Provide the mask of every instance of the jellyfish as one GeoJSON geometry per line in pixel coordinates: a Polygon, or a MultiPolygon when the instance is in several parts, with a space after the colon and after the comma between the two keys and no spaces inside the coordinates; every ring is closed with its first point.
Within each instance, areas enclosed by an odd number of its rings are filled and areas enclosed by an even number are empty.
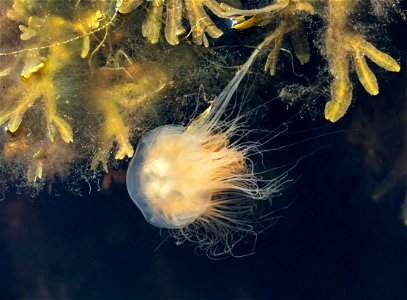
{"type": "Polygon", "coordinates": [[[146,220],[156,227],[168,229],[171,235],[175,237],[178,244],[188,241],[196,243],[198,248],[213,256],[232,254],[233,247],[249,234],[257,235],[256,225],[267,219],[266,215],[260,216],[256,214],[256,200],[270,200],[275,193],[280,193],[286,179],[287,173],[270,180],[263,179],[254,170],[254,163],[251,156],[259,153],[259,143],[244,141],[244,136],[238,136],[243,123],[240,115],[229,121],[223,117],[230,100],[261,49],[268,44],[267,38],[254,50],[249,58],[240,68],[233,78],[208,108],[187,126],[175,125],[165,125],[150,131],[140,139],[134,156],[129,165],[126,179],[128,192],[131,198],[141,211],[146,220]]]}

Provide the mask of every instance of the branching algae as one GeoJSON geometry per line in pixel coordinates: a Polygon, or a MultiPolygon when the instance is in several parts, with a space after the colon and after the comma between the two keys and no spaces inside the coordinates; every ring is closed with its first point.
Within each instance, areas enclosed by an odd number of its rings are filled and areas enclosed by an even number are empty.
{"type": "Polygon", "coordinates": [[[278,55],[281,50],[283,38],[289,33],[296,57],[302,65],[310,61],[310,50],[307,38],[304,30],[303,23],[309,15],[320,14],[327,24],[326,29],[324,51],[328,60],[329,70],[333,78],[330,91],[331,98],[325,105],[325,117],[333,123],[343,117],[351,103],[352,97],[352,84],[349,77],[349,72],[352,64],[355,69],[360,82],[368,93],[376,96],[379,92],[377,80],[374,74],[366,63],[365,57],[367,57],[377,65],[389,71],[396,72],[400,71],[400,66],[393,58],[379,50],[365,39],[363,34],[357,33],[349,26],[351,13],[356,10],[357,2],[352,0],[309,1],[305,0],[278,0],[273,4],[260,9],[248,10],[235,9],[227,5],[220,5],[231,16],[240,15],[253,17],[243,22],[233,25],[235,29],[242,30],[254,26],[263,26],[272,22],[278,22],[270,35],[274,37],[274,44],[265,64],[265,71],[269,70],[271,76],[275,75],[278,55]]]}
{"type": "Polygon", "coordinates": [[[18,40],[17,46],[23,50],[6,51],[8,46],[4,40],[5,55],[1,56],[1,74],[0,81],[3,88],[0,100],[0,123],[5,125],[2,140],[5,163],[12,160],[16,162],[17,170],[21,167],[28,166],[27,177],[28,181],[35,182],[48,175],[51,180],[54,174],[66,175],[72,165],[93,155],[91,166],[95,170],[101,162],[106,173],[109,156],[114,152],[114,158],[118,160],[133,156],[133,148],[130,141],[132,133],[138,122],[134,115],[140,109],[166,86],[167,80],[166,74],[156,66],[152,65],[136,63],[125,55],[117,55],[111,64],[108,56],[101,58],[107,62],[100,65],[89,67],[91,60],[91,42],[90,35],[101,29],[107,30],[111,18],[102,9],[112,10],[110,4],[101,2],[96,5],[81,5],[65,4],[60,7],[60,1],[16,1],[6,12],[2,6],[2,34],[8,37],[10,44],[18,40]],[[13,24],[19,29],[20,33],[13,28],[13,24]]]}
{"type": "MultiPolygon", "coordinates": [[[[306,64],[310,59],[310,48],[304,27],[304,22],[312,16],[317,15],[323,18],[326,24],[325,44],[322,50],[325,54],[329,66],[329,70],[333,78],[330,91],[331,97],[325,107],[325,117],[332,122],[336,122],[344,116],[351,103],[352,97],[352,84],[348,74],[352,66],[356,71],[359,81],[370,95],[377,95],[379,91],[376,77],[367,64],[365,57],[367,57],[376,64],[388,71],[396,72],[400,71],[400,66],[391,56],[378,50],[374,45],[367,41],[364,35],[355,31],[349,24],[353,21],[350,15],[356,11],[360,5],[354,0],[330,0],[326,1],[304,0],[278,0],[271,4],[262,8],[245,10],[237,9],[225,4],[219,4],[213,0],[184,1],[180,0],[168,1],[158,0],[151,2],[148,11],[148,15],[142,26],[142,32],[153,44],[158,42],[162,23],[164,5],[166,5],[165,38],[169,44],[174,45],[179,43],[179,36],[184,35],[186,31],[182,24],[183,12],[185,10],[185,18],[190,21],[193,40],[198,45],[204,44],[207,48],[209,43],[205,33],[214,38],[220,37],[222,32],[209,17],[203,8],[205,6],[220,18],[232,18],[235,30],[243,30],[255,26],[264,26],[271,23],[276,24],[270,34],[275,40],[265,65],[265,71],[269,71],[271,75],[275,75],[278,58],[285,36],[289,34],[295,55],[301,64],[306,64]],[[252,16],[247,20],[242,21],[242,17],[252,16]]],[[[119,10],[122,13],[126,14],[143,4],[141,0],[125,0],[119,10]]],[[[371,8],[380,12],[377,3],[372,3],[371,8]]]]}
{"type": "MultiPolygon", "coordinates": [[[[182,23],[184,17],[188,20],[191,26],[191,31],[194,43],[200,45],[209,46],[209,42],[207,38],[206,34],[213,38],[219,38],[223,33],[214,23],[210,18],[204,7],[207,7],[212,13],[221,18],[228,17],[224,13],[219,4],[214,0],[152,0],[148,7],[148,14],[142,25],[142,34],[152,43],[158,43],[163,21],[163,15],[164,5],[166,8],[165,33],[165,38],[169,44],[174,45],[179,44],[179,36],[185,35],[186,31],[182,23]]],[[[120,13],[126,14],[139,7],[144,2],[141,0],[124,0],[119,9],[120,13]]]]}
{"type": "MultiPolygon", "coordinates": [[[[260,50],[269,50],[263,69],[274,77],[277,73],[280,54],[287,40],[301,66],[312,60],[312,46],[309,42],[310,20],[318,20],[321,29],[315,46],[325,60],[330,77],[330,97],[325,106],[325,118],[334,123],[344,116],[353,100],[352,70],[369,95],[379,94],[378,82],[366,59],[387,71],[398,72],[401,68],[396,60],[372,44],[358,21],[363,9],[371,8],[376,12],[392,8],[388,4],[378,8],[377,1],[333,0],[277,0],[261,7],[248,3],[239,8],[212,0],[115,0],[97,1],[7,0],[0,4],[0,85],[0,121],[3,131],[0,137],[1,154],[0,161],[4,169],[10,169],[10,181],[21,178],[33,184],[49,181],[69,175],[76,166],[86,164],[95,175],[100,170],[107,171],[120,160],[133,157],[135,141],[151,126],[145,124],[152,110],[173,96],[167,89],[183,85],[170,77],[181,70],[172,59],[173,47],[191,38],[194,44],[209,47],[211,43],[223,43],[221,26],[230,21],[236,31],[246,31],[246,38],[255,32],[248,28],[261,27],[266,33],[264,40],[209,107],[187,126],[163,126],[151,131],[140,140],[135,156],[130,164],[127,182],[132,197],[150,223],[160,227],[169,228],[179,241],[190,240],[212,255],[231,253],[235,244],[248,234],[255,233],[254,224],[262,221],[253,215],[253,200],[268,199],[285,185],[286,175],[266,181],[257,177],[250,159],[253,150],[257,150],[257,144],[240,144],[231,140],[240,124],[240,120],[221,120],[231,97],[260,50]],[[139,28],[133,31],[139,11],[146,12],[139,28]],[[152,45],[140,43],[136,36],[138,30],[152,45]],[[143,57],[155,54],[159,63],[149,61],[143,57]],[[160,43],[163,23],[165,41],[172,46],[160,43]],[[219,26],[212,19],[212,15],[219,19],[219,26]]],[[[201,71],[184,67],[184,86],[201,83],[188,81],[191,73],[201,71]]],[[[213,75],[208,70],[205,79],[213,75]]]]}

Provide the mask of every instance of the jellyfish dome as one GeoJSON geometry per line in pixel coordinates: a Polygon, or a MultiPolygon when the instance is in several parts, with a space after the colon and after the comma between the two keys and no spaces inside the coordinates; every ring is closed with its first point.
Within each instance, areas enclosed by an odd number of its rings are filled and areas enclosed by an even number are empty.
{"type": "Polygon", "coordinates": [[[255,226],[270,217],[266,216],[257,217],[255,210],[258,200],[269,200],[272,195],[279,192],[284,184],[285,175],[265,181],[254,172],[254,165],[250,156],[259,154],[256,142],[242,141],[240,116],[230,120],[222,119],[231,98],[261,49],[270,42],[267,38],[252,53],[248,60],[240,67],[235,76],[207,109],[187,126],[165,125],[148,132],[139,142],[127,172],[127,188],[131,198],[141,211],[148,222],[157,227],[169,229],[171,234],[181,243],[186,240],[197,243],[199,248],[208,252],[210,256],[215,256],[230,253],[235,244],[248,234],[256,234],[255,226]]]}
{"type": "Polygon", "coordinates": [[[127,174],[127,185],[129,193],[132,199],[139,208],[148,222],[155,226],[162,228],[179,228],[194,222],[205,210],[208,206],[210,195],[208,172],[210,173],[209,158],[207,151],[193,135],[185,133],[185,126],[165,125],[152,130],[140,140],[134,157],[129,166],[127,174]]]}

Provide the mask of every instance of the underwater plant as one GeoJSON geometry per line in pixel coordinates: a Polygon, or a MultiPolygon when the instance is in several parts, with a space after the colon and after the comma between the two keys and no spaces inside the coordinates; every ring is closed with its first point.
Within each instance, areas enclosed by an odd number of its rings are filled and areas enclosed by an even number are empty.
{"type": "MultiPolygon", "coordinates": [[[[270,35],[274,37],[274,41],[264,67],[273,77],[276,73],[276,69],[279,53],[281,52],[285,36],[289,35],[294,52],[301,65],[308,63],[311,57],[309,44],[304,23],[308,21],[315,16],[322,18],[326,25],[324,41],[321,51],[328,63],[329,72],[333,78],[330,88],[330,98],[326,104],[324,112],[326,119],[332,122],[336,122],[344,116],[352,101],[352,85],[349,73],[353,66],[360,82],[368,93],[372,95],[378,95],[379,91],[376,77],[366,62],[365,56],[385,70],[393,72],[399,72],[401,66],[391,56],[379,50],[367,40],[363,33],[354,24],[365,9],[372,9],[377,15],[388,14],[389,9],[397,12],[397,1],[389,1],[393,4],[384,5],[376,1],[366,1],[369,5],[352,0],[329,0],[325,1],[305,0],[277,0],[272,3],[261,8],[245,9],[238,9],[224,3],[219,4],[215,0],[197,1],[188,1],[176,0],[164,1],[159,0],[151,2],[148,8],[148,15],[142,26],[142,34],[152,43],[158,43],[162,24],[165,23],[165,38],[169,44],[174,45],[179,43],[179,36],[185,35],[186,31],[182,23],[183,16],[189,21],[194,44],[210,46],[205,33],[214,38],[220,37],[223,33],[213,22],[203,8],[205,6],[218,17],[232,19],[232,28],[240,31],[256,26],[265,26],[272,23],[270,35]],[[166,5],[166,18],[163,22],[163,15],[164,5],[166,5]]],[[[120,13],[126,14],[138,8],[143,2],[139,0],[124,0],[119,9],[120,13]]]]}
{"type": "Polygon", "coordinates": [[[9,155],[22,154],[28,159],[27,154],[22,147],[28,147],[31,151],[32,160],[29,162],[28,179],[32,181],[42,178],[45,158],[50,155],[49,149],[55,148],[57,144],[68,143],[73,143],[74,133],[67,114],[62,113],[61,103],[68,103],[75,104],[70,90],[57,83],[58,79],[62,80],[61,73],[77,66],[89,53],[90,43],[88,36],[71,44],[57,44],[62,37],[70,37],[88,33],[99,26],[100,11],[80,11],[77,23],[52,14],[46,18],[30,14],[41,9],[40,5],[33,3],[29,7],[25,1],[15,1],[12,9],[7,11],[8,19],[15,22],[21,22],[27,25],[18,25],[21,32],[19,39],[32,50],[27,51],[16,57],[7,56],[2,62],[2,74],[0,81],[5,88],[0,98],[0,124],[6,123],[5,131],[11,137],[5,148],[14,149],[14,151],[9,150],[9,155]],[[28,112],[34,108],[44,115],[45,123],[34,123],[27,127],[28,112]],[[50,44],[55,46],[45,49],[35,47],[39,44],[50,44]],[[20,73],[13,72],[16,68],[20,73]],[[37,139],[42,140],[39,144],[37,139]]]}
{"type": "MultiPolygon", "coordinates": [[[[318,86],[321,96],[331,95],[325,106],[324,115],[330,122],[338,122],[346,113],[353,99],[352,72],[369,95],[379,94],[378,81],[365,58],[387,71],[398,72],[401,66],[394,58],[374,46],[368,31],[364,29],[362,14],[370,7],[377,16],[392,9],[397,12],[397,1],[392,1],[393,5],[380,5],[380,1],[330,0],[276,0],[262,6],[253,2],[242,3],[244,8],[233,7],[215,0],[114,0],[98,1],[8,0],[1,3],[0,16],[0,82],[2,89],[0,97],[0,125],[3,129],[0,138],[1,187],[9,186],[3,181],[20,182],[40,188],[45,184],[77,174],[80,165],[94,179],[112,169],[126,166],[126,159],[133,158],[129,168],[127,181],[130,194],[149,222],[156,226],[169,229],[179,242],[190,240],[213,255],[232,253],[233,246],[248,234],[256,234],[255,225],[262,220],[254,213],[257,200],[266,200],[279,192],[286,182],[286,173],[271,180],[258,179],[250,156],[259,154],[258,143],[242,143],[236,135],[242,125],[240,116],[232,120],[223,120],[225,111],[240,82],[259,53],[268,49],[264,70],[274,77],[277,73],[280,53],[285,50],[286,36],[297,59],[302,66],[318,57],[312,50],[320,51],[321,74],[329,74],[329,92],[318,86]],[[207,57],[218,50],[209,48],[210,43],[223,43],[221,26],[212,21],[212,15],[232,23],[239,44],[246,43],[247,38],[258,39],[258,32],[265,41],[253,50],[250,57],[226,86],[229,77],[220,75],[212,65],[224,64],[228,56],[240,56],[241,52],[230,50],[213,61],[207,57]],[[181,117],[172,115],[163,108],[188,106],[181,99],[192,90],[196,91],[199,84],[208,84],[211,93],[218,94],[215,101],[205,110],[197,108],[201,115],[186,126],[160,125],[189,118],[186,112],[181,117]],[[145,41],[134,33],[139,20],[145,41]],[[162,25],[166,42],[160,44],[162,25]],[[148,12],[141,22],[138,12],[148,12]],[[220,94],[216,88],[225,85],[225,89],[220,94]],[[309,41],[313,34],[317,35],[311,45],[309,41]],[[181,43],[191,37],[193,43],[181,43]]],[[[304,105],[311,100],[303,98],[304,105]]]]}
{"type": "MultiPolygon", "coordinates": [[[[63,3],[56,1],[12,0],[2,3],[1,24],[2,37],[0,59],[0,80],[4,87],[0,101],[0,124],[4,125],[10,139],[6,146],[8,157],[26,144],[31,145],[34,152],[23,158],[30,171],[29,181],[34,181],[42,177],[46,158],[52,156],[47,149],[60,147],[71,153],[77,152],[75,139],[83,140],[81,135],[90,122],[82,122],[80,110],[95,111],[93,124],[97,124],[99,137],[81,150],[83,157],[92,156],[92,170],[98,167],[100,161],[106,172],[110,154],[115,151],[114,159],[121,159],[132,156],[132,129],[127,113],[136,111],[142,105],[140,99],[152,99],[171,81],[163,70],[151,71],[144,80],[135,79],[130,73],[131,65],[141,66],[119,46],[125,41],[131,45],[133,33],[129,30],[134,26],[135,12],[140,8],[145,9],[144,2],[139,0],[79,1],[75,3],[63,3]],[[44,115],[45,123],[35,122],[29,125],[29,120],[35,119],[40,112],[44,115]],[[113,99],[114,103],[105,102],[106,97],[113,99]],[[158,75],[150,81],[149,76],[158,75]],[[103,86],[113,86],[108,90],[103,86]]],[[[242,3],[251,7],[240,9],[212,0],[162,0],[148,3],[146,19],[142,23],[142,34],[152,43],[157,43],[160,37],[161,25],[165,23],[165,38],[170,45],[179,44],[181,35],[187,38],[191,35],[195,44],[209,46],[207,35],[214,38],[220,37],[222,32],[211,19],[205,7],[218,17],[231,19],[233,28],[240,31],[253,27],[267,27],[270,51],[264,69],[272,75],[276,74],[279,55],[283,48],[285,37],[289,35],[295,56],[302,65],[312,60],[308,36],[308,24],[315,18],[322,19],[325,33],[316,45],[328,63],[327,69],[331,75],[330,99],[325,106],[325,117],[334,123],[343,117],[351,103],[353,86],[350,71],[355,68],[358,79],[368,93],[375,96],[379,92],[377,80],[367,63],[365,57],[388,71],[398,72],[401,68],[395,60],[368,42],[358,23],[361,10],[371,7],[379,14],[393,9],[397,11],[396,6],[380,5],[376,2],[360,3],[351,0],[339,1],[278,0],[259,8],[253,8],[254,3],[242,3]],[[190,26],[186,27],[185,18],[190,26]]],[[[67,153],[66,158],[55,158],[68,166],[72,160],[67,153]]],[[[144,65],[147,69],[157,67],[144,65]]]]}
{"type": "MultiPolygon", "coordinates": [[[[351,104],[352,96],[352,85],[349,74],[352,67],[356,70],[359,81],[370,95],[377,95],[379,91],[376,77],[366,62],[365,56],[385,70],[393,72],[400,72],[400,67],[396,60],[387,54],[377,49],[374,45],[367,41],[365,36],[356,29],[352,16],[360,10],[368,8],[354,0],[333,0],[321,1],[299,0],[277,0],[272,4],[259,9],[243,10],[222,4],[221,8],[225,10],[229,16],[252,16],[248,19],[233,26],[236,30],[243,30],[255,26],[264,26],[268,24],[273,24],[270,35],[274,38],[274,43],[265,65],[265,71],[269,71],[272,76],[276,74],[276,66],[279,54],[282,49],[282,44],[285,36],[289,34],[294,52],[301,65],[308,63],[310,59],[310,48],[303,23],[316,14],[323,19],[326,24],[324,43],[321,50],[328,62],[328,66],[332,79],[330,89],[330,100],[326,103],[324,112],[325,118],[332,122],[336,122],[343,117],[351,104]]],[[[378,7],[375,2],[370,5],[378,7]]],[[[394,12],[396,6],[393,2],[394,12]]]]}
{"type": "Polygon", "coordinates": [[[0,124],[5,126],[0,140],[3,152],[1,160],[4,166],[13,164],[11,175],[34,184],[38,181],[40,189],[44,180],[53,181],[55,175],[66,177],[78,163],[92,159],[90,168],[96,172],[100,162],[105,172],[108,172],[108,160],[113,155],[114,159],[119,160],[133,156],[133,149],[130,141],[136,127],[143,119],[142,115],[135,119],[134,115],[147,114],[146,105],[165,87],[169,80],[167,74],[156,65],[136,62],[130,58],[120,49],[113,51],[100,51],[101,57],[95,58],[95,50],[102,46],[98,39],[110,45],[112,40],[95,35],[102,29],[106,30],[111,21],[107,14],[112,12],[109,2],[99,2],[94,5],[72,5],[62,4],[58,1],[31,1],[15,0],[11,8],[2,7],[1,23],[2,41],[2,52],[0,56],[0,82],[2,86],[2,93],[0,97],[0,124]],[[92,45],[91,34],[95,38],[92,45]]]}
{"type": "MultiPolygon", "coordinates": [[[[148,6],[148,14],[142,25],[142,34],[152,43],[158,43],[163,21],[163,15],[164,5],[166,8],[165,32],[165,38],[169,44],[174,45],[179,44],[179,37],[185,35],[186,30],[182,24],[184,16],[191,25],[191,31],[194,43],[198,45],[203,45],[208,48],[209,44],[206,34],[213,38],[219,38],[223,33],[213,22],[204,8],[205,7],[218,17],[223,18],[227,17],[223,13],[219,3],[214,0],[153,0],[148,6]]],[[[119,12],[123,14],[129,13],[138,8],[144,2],[141,0],[123,0],[119,8],[119,12]]]]}

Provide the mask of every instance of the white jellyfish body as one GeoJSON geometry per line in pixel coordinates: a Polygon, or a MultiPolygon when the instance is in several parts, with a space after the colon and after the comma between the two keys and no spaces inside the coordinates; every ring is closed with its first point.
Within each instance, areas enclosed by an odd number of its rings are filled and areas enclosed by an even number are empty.
{"type": "Polygon", "coordinates": [[[161,126],[149,132],[140,140],[134,156],[127,171],[127,189],[132,199],[141,211],[148,222],[157,227],[170,229],[171,234],[181,243],[186,240],[197,243],[198,247],[206,251],[212,256],[232,253],[233,246],[248,234],[256,234],[255,227],[269,216],[257,216],[255,200],[267,200],[275,193],[279,193],[284,182],[286,174],[270,180],[264,180],[256,176],[250,155],[258,154],[257,143],[241,143],[241,138],[235,138],[231,143],[231,138],[236,136],[236,131],[240,126],[239,117],[234,120],[220,121],[231,98],[261,49],[271,41],[266,40],[253,51],[250,57],[207,110],[187,127],[170,125],[161,126]]]}
{"type": "Polygon", "coordinates": [[[133,200],[142,212],[147,221],[153,225],[162,228],[180,228],[193,222],[201,215],[208,204],[210,197],[206,184],[207,171],[201,167],[210,164],[210,158],[204,153],[204,149],[194,135],[185,134],[185,127],[179,126],[165,125],[151,131],[139,141],[136,155],[130,164],[127,179],[128,190],[133,200]]]}

